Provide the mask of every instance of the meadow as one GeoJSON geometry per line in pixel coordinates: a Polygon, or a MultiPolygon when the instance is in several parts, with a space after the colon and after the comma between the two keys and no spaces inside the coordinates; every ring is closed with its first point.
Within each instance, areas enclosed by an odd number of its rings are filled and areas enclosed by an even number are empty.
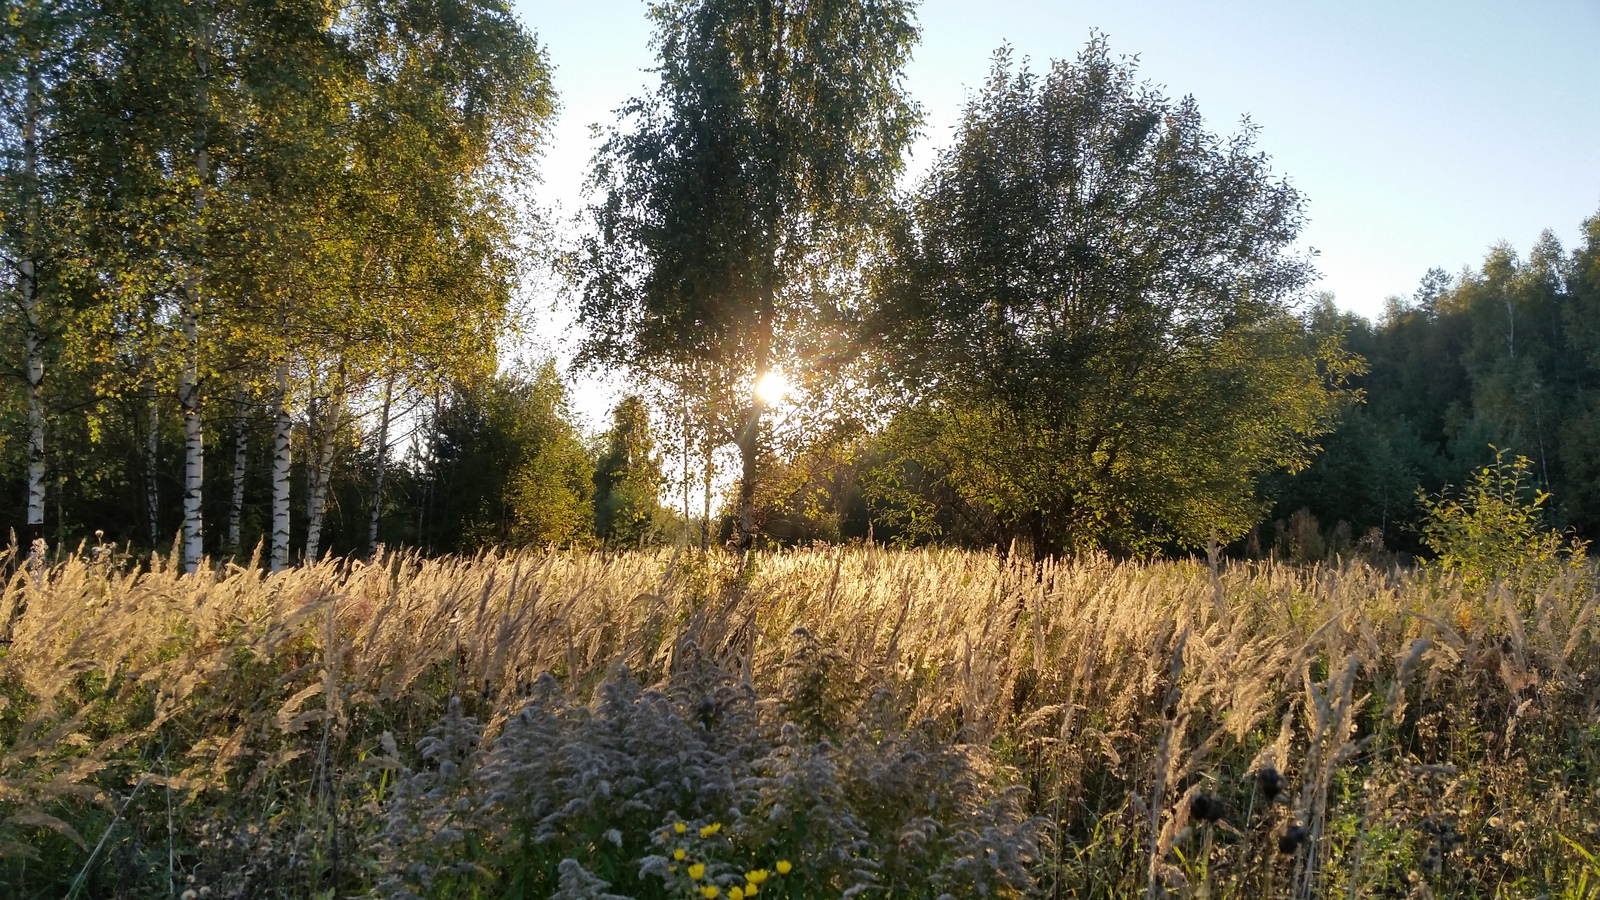
{"type": "Polygon", "coordinates": [[[175,559],[128,560],[111,547],[87,548],[45,564],[9,555],[0,619],[0,894],[9,897],[749,897],[1600,897],[1600,636],[1591,568],[1483,583],[1355,559],[1330,565],[1090,559],[1036,566],[966,551],[833,548],[736,557],[687,551],[497,553],[429,559],[403,553],[327,561],[268,576],[258,565],[225,565],[186,577],[175,559]]]}

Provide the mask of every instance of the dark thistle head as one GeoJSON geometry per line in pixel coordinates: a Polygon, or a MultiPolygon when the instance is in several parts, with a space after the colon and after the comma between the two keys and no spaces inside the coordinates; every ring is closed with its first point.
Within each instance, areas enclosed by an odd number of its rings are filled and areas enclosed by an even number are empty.
{"type": "Polygon", "coordinates": [[[1265,796],[1268,802],[1272,801],[1284,790],[1286,779],[1272,766],[1268,765],[1257,771],[1256,778],[1259,788],[1265,796]]]}
{"type": "Polygon", "coordinates": [[[1224,818],[1226,811],[1223,801],[1209,794],[1201,792],[1197,794],[1191,799],[1190,812],[1192,818],[1208,823],[1214,823],[1224,818]]]}

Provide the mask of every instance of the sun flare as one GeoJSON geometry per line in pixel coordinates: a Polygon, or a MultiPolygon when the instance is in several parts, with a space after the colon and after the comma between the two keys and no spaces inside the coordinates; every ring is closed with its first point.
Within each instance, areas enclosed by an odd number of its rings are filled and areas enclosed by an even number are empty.
{"type": "Polygon", "coordinates": [[[770,406],[778,404],[786,398],[791,389],[791,385],[788,379],[781,371],[775,369],[765,372],[758,381],[755,388],[755,396],[764,404],[770,406]]]}

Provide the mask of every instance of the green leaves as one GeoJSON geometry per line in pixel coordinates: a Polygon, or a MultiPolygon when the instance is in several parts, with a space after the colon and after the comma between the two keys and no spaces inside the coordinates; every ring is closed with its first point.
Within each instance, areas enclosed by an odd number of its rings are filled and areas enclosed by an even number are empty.
{"type": "Polygon", "coordinates": [[[616,547],[639,547],[658,529],[663,512],[659,498],[664,479],[650,426],[648,409],[637,395],[624,396],[614,411],[612,428],[604,436],[604,446],[594,471],[595,501],[595,536],[601,540],[616,547]]]}
{"type": "Polygon", "coordinates": [[[1269,468],[1304,466],[1342,401],[1344,379],[1360,367],[1334,336],[1314,335],[1293,308],[1311,276],[1310,264],[1291,249],[1302,221],[1301,199],[1252,148],[1252,130],[1225,139],[1207,132],[1192,100],[1172,101],[1136,81],[1133,66],[1114,60],[1097,37],[1074,62],[1056,62],[1045,77],[1014,69],[1007,49],[1000,50],[990,82],[967,110],[957,139],[919,192],[878,273],[872,333],[892,363],[886,386],[897,390],[920,438],[904,445],[909,459],[996,523],[991,543],[1021,538],[1039,554],[1096,547],[1136,553],[1241,534],[1260,516],[1252,479],[1269,468]]]}
{"type": "Polygon", "coordinates": [[[1587,543],[1545,526],[1545,506],[1551,495],[1534,487],[1529,459],[1521,455],[1507,461],[1503,451],[1494,447],[1495,461],[1475,471],[1470,484],[1458,493],[1447,487],[1436,496],[1418,489],[1417,498],[1424,511],[1423,543],[1436,554],[1435,564],[1446,571],[1460,572],[1471,590],[1479,590],[1498,578],[1525,577],[1540,585],[1567,567],[1582,568],[1586,555],[1587,543]]]}

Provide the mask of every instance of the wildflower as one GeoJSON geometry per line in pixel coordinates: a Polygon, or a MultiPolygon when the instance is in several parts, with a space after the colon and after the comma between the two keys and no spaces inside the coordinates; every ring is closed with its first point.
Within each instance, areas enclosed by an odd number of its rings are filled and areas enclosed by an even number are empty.
{"type": "Polygon", "coordinates": [[[733,886],[729,891],[729,896],[730,900],[744,900],[745,893],[740,886],[733,886]]]}
{"type": "Polygon", "coordinates": [[[715,900],[720,894],[720,890],[715,886],[711,885],[707,885],[701,888],[701,895],[708,900],[715,900]]]}
{"type": "Polygon", "coordinates": [[[680,821],[673,824],[673,830],[680,835],[685,833],[687,829],[686,823],[680,821]]]}
{"type": "Polygon", "coordinates": [[[686,854],[684,849],[678,848],[672,854],[674,860],[681,861],[685,859],[686,854]]]}
{"type": "Polygon", "coordinates": [[[752,883],[747,883],[744,887],[744,893],[747,898],[756,895],[759,891],[759,885],[752,883]]]}
{"type": "Polygon", "coordinates": [[[788,875],[792,869],[791,863],[786,860],[781,860],[777,862],[775,868],[779,875],[788,875]]]}
{"type": "Polygon", "coordinates": [[[701,838],[708,838],[718,833],[721,828],[721,823],[714,822],[701,828],[699,833],[701,838]]]}
{"type": "Polygon", "coordinates": [[[745,873],[746,880],[752,884],[757,885],[763,884],[768,877],[768,871],[764,869],[757,869],[745,873]]]}
{"type": "Polygon", "coordinates": [[[691,879],[698,880],[704,876],[705,869],[705,865],[701,863],[696,863],[688,866],[688,873],[691,879]]]}

